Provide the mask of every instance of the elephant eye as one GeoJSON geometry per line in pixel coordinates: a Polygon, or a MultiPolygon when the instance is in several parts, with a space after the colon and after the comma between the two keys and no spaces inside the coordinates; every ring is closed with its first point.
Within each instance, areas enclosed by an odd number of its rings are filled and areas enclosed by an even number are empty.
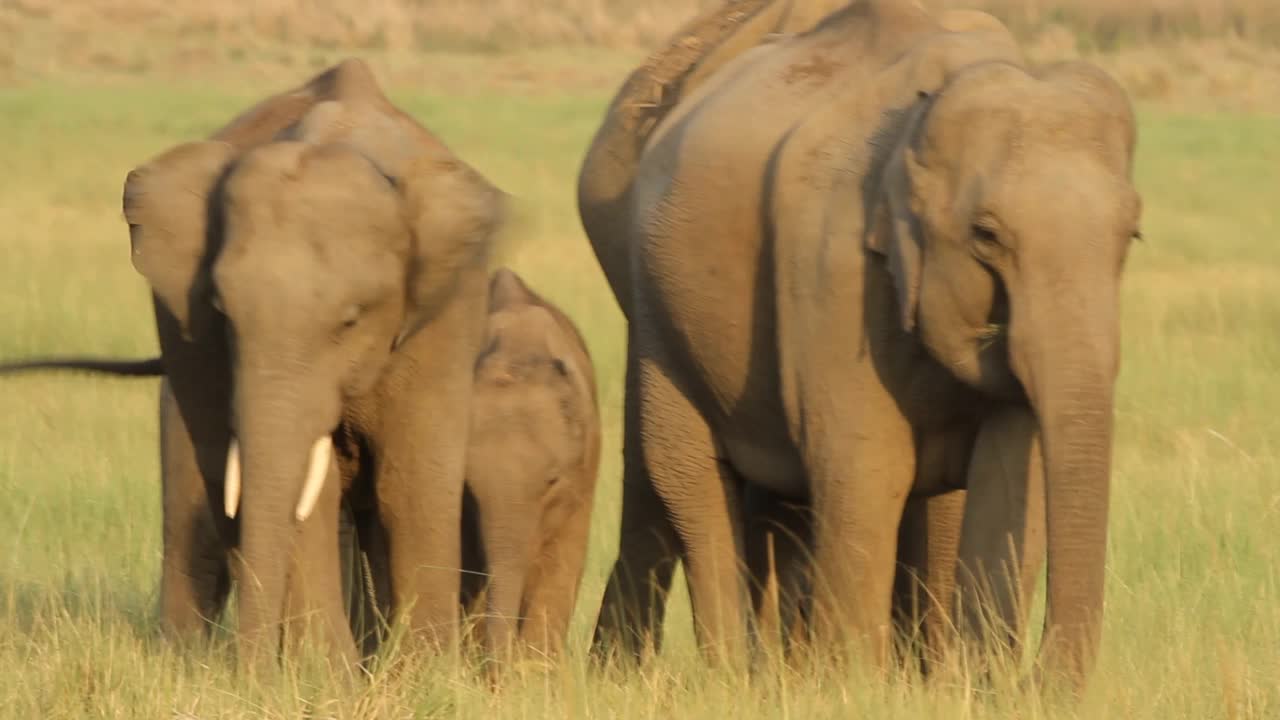
{"type": "Polygon", "coordinates": [[[566,364],[561,358],[552,358],[552,366],[556,373],[563,377],[568,377],[568,369],[566,364]]]}
{"type": "Polygon", "coordinates": [[[346,311],[343,316],[342,325],[343,329],[349,329],[355,326],[364,310],[362,306],[358,305],[351,305],[346,311]]]}
{"type": "Polygon", "coordinates": [[[972,226],[973,236],[978,243],[985,245],[994,246],[999,244],[996,232],[991,228],[982,224],[976,224],[972,226]]]}

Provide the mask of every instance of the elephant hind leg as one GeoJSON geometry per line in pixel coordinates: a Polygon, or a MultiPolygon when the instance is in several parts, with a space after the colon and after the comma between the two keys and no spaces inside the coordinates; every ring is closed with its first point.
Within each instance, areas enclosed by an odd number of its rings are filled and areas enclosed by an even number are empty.
{"type": "Polygon", "coordinates": [[[691,601],[696,635],[705,656],[713,664],[732,668],[745,660],[746,628],[745,598],[747,594],[741,564],[743,559],[740,502],[740,481],[728,463],[720,459],[718,449],[707,421],[669,375],[669,366],[656,359],[642,357],[639,366],[639,438],[643,468],[665,508],[679,541],[691,601]]]}
{"type": "Polygon", "coordinates": [[[955,588],[955,573],[965,501],[965,490],[955,490],[939,495],[908,499],[899,531],[898,569],[895,576],[894,611],[895,631],[901,640],[906,658],[919,661],[921,672],[927,675],[944,659],[952,629],[951,615],[955,588]]]}
{"type": "Polygon", "coordinates": [[[678,540],[663,503],[644,468],[640,444],[640,418],[637,362],[629,353],[627,366],[624,405],[624,464],[619,551],[604,592],[591,643],[591,654],[597,662],[611,658],[641,661],[648,654],[660,651],[667,596],[672,582],[679,551],[678,540]]]}
{"type": "Polygon", "coordinates": [[[807,501],[792,501],[758,487],[747,487],[744,498],[745,520],[745,548],[754,619],[753,627],[756,650],[767,655],[781,649],[786,652],[803,642],[806,629],[805,607],[809,593],[808,582],[811,547],[811,520],[807,501]]]}

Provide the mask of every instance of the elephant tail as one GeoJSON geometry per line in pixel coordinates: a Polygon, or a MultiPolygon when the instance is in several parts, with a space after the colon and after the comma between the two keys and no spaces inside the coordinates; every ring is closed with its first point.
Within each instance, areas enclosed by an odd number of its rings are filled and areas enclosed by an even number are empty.
{"type": "Polygon", "coordinates": [[[67,370],[126,377],[156,377],[166,375],[162,357],[127,360],[64,357],[35,359],[18,362],[0,364],[0,375],[4,375],[47,370],[67,370]]]}

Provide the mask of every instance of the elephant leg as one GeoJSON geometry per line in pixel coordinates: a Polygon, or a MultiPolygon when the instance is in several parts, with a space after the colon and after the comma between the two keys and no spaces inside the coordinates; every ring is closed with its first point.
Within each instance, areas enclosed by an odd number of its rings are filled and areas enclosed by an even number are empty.
{"type": "Polygon", "coordinates": [[[618,555],[606,585],[593,634],[591,653],[598,661],[615,655],[639,661],[647,654],[660,652],[667,597],[678,558],[678,542],[666,510],[643,466],[640,441],[639,373],[634,355],[628,352],[624,404],[623,491],[618,555]]]}
{"type": "MultiPolygon", "coordinates": [[[[591,497],[587,496],[543,547],[527,585],[520,632],[521,641],[536,653],[549,657],[558,656],[563,650],[571,619],[576,605],[581,578],[586,558],[591,521],[591,497]]],[[[561,482],[574,483],[573,487],[589,487],[585,481],[565,477],[561,482]]]]}
{"type": "MultiPolygon", "coordinates": [[[[860,424],[858,434],[818,435],[810,449],[811,486],[814,521],[812,643],[838,652],[845,648],[867,651],[875,668],[886,670],[890,659],[893,590],[899,526],[906,498],[915,476],[914,445],[911,427],[890,407],[875,413],[871,397],[858,402],[877,422],[860,424]]],[[[846,427],[838,419],[831,427],[846,427]]],[[[883,403],[892,404],[892,398],[885,397],[883,403]]]]}
{"type": "Polygon", "coordinates": [[[285,611],[285,636],[291,651],[314,648],[320,651],[319,657],[336,658],[339,668],[345,671],[354,670],[359,659],[344,604],[338,534],[340,521],[341,485],[336,467],[331,467],[314,510],[296,529],[285,611]]]}
{"type": "Polygon", "coordinates": [[[227,548],[220,535],[207,495],[205,481],[199,469],[193,442],[168,382],[165,378],[160,385],[159,412],[163,526],[163,556],[160,595],[161,622],[166,634],[175,640],[186,640],[205,635],[224,609],[230,588],[230,574],[227,548]]]}
{"type": "Polygon", "coordinates": [[[1037,421],[1028,408],[1012,406],[999,410],[982,424],[970,461],[957,573],[959,603],[957,623],[966,638],[990,640],[1017,657],[1030,603],[1046,550],[1044,475],[1037,421]]]}
{"type": "MultiPolygon", "coordinates": [[[[432,388],[432,393],[409,390],[385,412],[400,428],[384,442],[377,464],[376,490],[379,519],[385,532],[391,593],[391,626],[408,625],[411,643],[433,652],[454,646],[459,638],[461,559],[461,521],[468,419],[458,417],[451,409],[467,407],[467,398],[443,388],[432,388]]],[[[469,383],[458,383],[462,391],[470,392],[469,383]]]]}
{"type": "Polygon", "coordinates": [[[743,554],[738,479],[726,462],[720,460],[710,426],[687,397],[675,384],[662,363],[642,356],[639,367],[640,447],[643,465],[677,533],[691,601],[696,636],[704,654],[712,664],[733,666],[745,659],[746,627],[745,599],[747,595],[744,574],[740,565],[743,554]]]}
{"type": "Polygon", "coordinates": [[[894,617],[897,631],[909,648],[920,650],[921,671],[927,673],[944,656],[951,627],[951,615],[955,590],[955,574],[966,495],[966,490],[953,490],[939,495],[911,498],[907,501],[899,531],[898,568],[895,578],[894,617]]]}
{"type": "MultiPolygon", "coordinates": [[[[391,625],[407,624],[414,640],[433,650],[440,650],[453,644],[457,638],[460,595],[460,532],[462,457],[450,448],[438,458],[442,467],[434,467],[431,472],[416,473],[395,465],[380,470],[378,482],[379,516],[385,529],[391,592],[391,625]],[[450,478],[457,478],[456,488],[450,478]]],[[[417,457],[407,465],[431,467],[434,463],[418,454],[426,449],[411,451],[417,457]]]]}
{"type": "Polygon", "coordinates": [[[804,632],[804,607],[809,593],[808,582],[812,523],[807,502],[789,500],[759,487],[748,487],[744,493],[746,562],[749,574],[757,650],[769,653],[780,643],[782,648],[789,648],[801,642],[804,632]]]}
{"type": "Polygon", "coordinates": [[[401,360],[382,378],[376,437],[370,438],[375,460],[374,488],[379,520],[385,531],[391,594],[391,626],[408,625],[408,645],[433,652],[457,646],[460,630],[462,515],[474,364],[484,326],[487,275],[474,272],[424,328],[406,338],[395,353],[401,360]]]}

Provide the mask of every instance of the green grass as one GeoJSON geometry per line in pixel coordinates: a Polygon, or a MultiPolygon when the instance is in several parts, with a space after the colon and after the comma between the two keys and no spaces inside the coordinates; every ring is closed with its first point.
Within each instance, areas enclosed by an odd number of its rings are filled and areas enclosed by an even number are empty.
{"type": "MultiPolygon", "coordinates": [[[[0,668],[0,717],[424,717],[872,717],[1021,718],[1070,716],[1019,695],[969,693],[961,681],[927,687],[804,668],[753,684],[704,671],[693,652],[686,602],[677,595],[666,657],[634,678],[597,677],[580,658],[616,543],[623,324],[582,235],[573,202],[574,173],[607,98],[607,91],[519,93],[481,87],[465,94],[394,91],[400,102],[520,202],[518,242],[507,249],[510,264],[571,314],[589,340],[601,380],[607,439],[589,563],[572,640],[576,651],[556,674],[526,676],[495,696],[466,666],[450,661],[383,672],[353,700],[325,703],[333,692],[298,679],[284,688],[243,687],[233,679],[221,651],[180,656],[156,639],[153,612],[160,554],[155,382],[46,376],[0,380],[0,668]]],[[[1280,716],[1280,423],[1272,409],[1280,406],[1280,209],[1275,178],[1280,149],[1274,118],[1170,112],[1143,106],[1137,177],[1145,202],[1145,243],[1135,246],[1126,283],[1105,647],[1090,693],[1077,712],[1080,718],[1259,718],[1280,716]]],[[[103,85],[54,82],[0,91],[0,158],[0,358],[66,351],[142,355],[156,348],[146,284],[129,264],[127,233],[120,215],[120,188],[128,169],[173,143],[201,135],[274,87],[175,85],[139,80],[103,85]]]]}

